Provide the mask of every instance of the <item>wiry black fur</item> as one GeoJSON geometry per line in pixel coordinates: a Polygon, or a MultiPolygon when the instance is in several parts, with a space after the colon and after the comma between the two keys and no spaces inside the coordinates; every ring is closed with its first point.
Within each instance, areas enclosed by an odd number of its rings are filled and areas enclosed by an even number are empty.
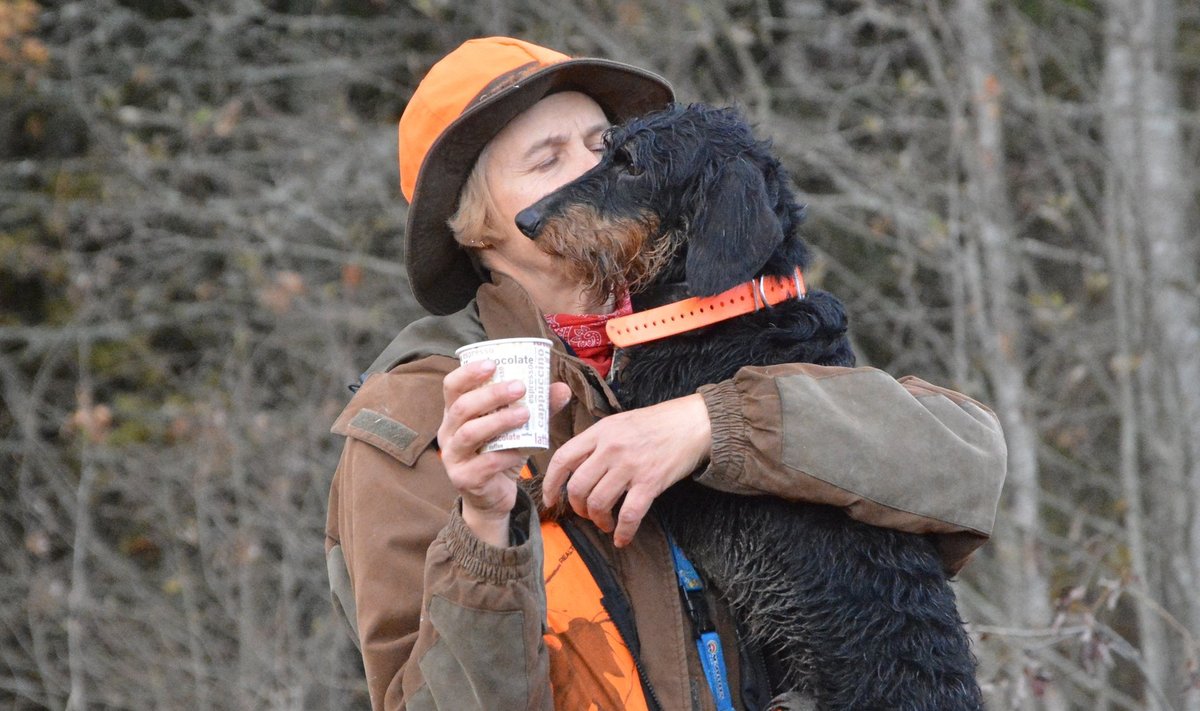
{"type": "MultiPolygon", "coordinates": [[[[725,494],[685,480],[664,493],[654,505],[659,518],[713,585],[722,591],[753,646],[766,651],[782,674],[774,691],[798,689],[814,693],[822,710],[900,709],[914,711],[981,709],[983,704],[975,678],[975,660],[936,551],[925,537],[864,525],[832,507],[725,494]]],[[[569,205],[583,203],[614,224],[636,223],[652,231],[646,244],[672,242],[670,256],[634,301],[640,308],[689,295],[713,295],[760,274],[788,275],[795,265],[806,266],[809,252],[796,232],[803,216],[783,168],[735,110],[677,105],[611,130],[606,155],[595,169],[526,210],[517,221],[531,238],[553,224],[569,205]]],[[[618,394],[625,407],[641,407],[695,392],[701,385],[731,378],[742,366],[802,362],[835,365],[853,365],[842,303],[829,293],[813,291],[804,300],[794,300],[707,328],[628,349],[619,360],[618,394]]],[[[571,234],[586,240],[588,225],[571,224],[571,234]]]]}

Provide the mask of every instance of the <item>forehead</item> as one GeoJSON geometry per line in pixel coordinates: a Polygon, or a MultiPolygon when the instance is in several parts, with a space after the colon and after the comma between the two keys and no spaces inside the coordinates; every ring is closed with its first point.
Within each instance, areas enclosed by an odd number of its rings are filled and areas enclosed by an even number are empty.
{"type": "Polygon", "coordinates": [[[607,119],[603,110],[597,102],[583,93],[570,91],[553,94],[544,98],[510,121],[492,140],[488,147],[493,152],[521,151],[549,137],[557,135],[589,130],[599,124],[607,125],[607,119]]]}

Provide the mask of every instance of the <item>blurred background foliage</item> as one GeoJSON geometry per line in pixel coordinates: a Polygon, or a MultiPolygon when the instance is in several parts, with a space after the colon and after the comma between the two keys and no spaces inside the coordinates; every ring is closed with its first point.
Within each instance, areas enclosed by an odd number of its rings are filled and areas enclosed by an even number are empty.
{"type": "Polygon", "coordinates": [[[662,72],[685,101],[737,102],[771,139],[811,205],[807,234],[819,256],[809,280],[846,300],[861,360],[897,375],[911,373],[963,391],[997,408],[1010,437],[1010,476],[994,539],[957,582],[991,708],[1200,708],[1196,639],[1200,624],[1200,338],[1196,259],[1200,5],[1159,0],[904,1],[836,0],[410,0],[100,0],[68,2],[0,0],[0,645],[0,703],[7,708],[365,708],[368,704],[356,652],[328,606],[322,543],[327,489],[341,446],[327,429],[350,395],[345,387],[403,325],[420,315],[400,264],[404,213],[395,166],[395,123],[421,74],[441,55],[472,35],[514,34],[576,54],[616,58],[662,72]]]}

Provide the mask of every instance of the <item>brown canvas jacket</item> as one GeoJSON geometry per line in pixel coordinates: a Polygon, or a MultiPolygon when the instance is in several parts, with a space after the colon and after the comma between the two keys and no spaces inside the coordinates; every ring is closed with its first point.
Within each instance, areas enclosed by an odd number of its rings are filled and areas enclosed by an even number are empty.
{"type": "MultiPolygon", "coordinates": [[[[522,495],[513,516],[513,546],[499,549],[475,539],[458,514],[457,497],[439,461],[435,440],[443,409],[441,379],[458,364],[452,353],[459,345],[484,339],[535,335],[553,339],[552,378],[569,384],[575,399],[551,421],[552,450],[533,457],[533,467],[544,472],[553,448],[618,407],[611,392],[590,367],[566,353],[523,290],[508,278],[481,288],[475,302],[457,315],[425,318],[406,329],[380,357],[332,429],[347,440],[331,489],[325,539],[333,600],[350,623],[362,653],[373,706],[377,709],[551,709],[547,654],[542,638],[545,610],[538,528],[529,496],[522,495]]],[[[898,380],[870,368],[832,368],[798,364],[742,369],[733,380],[700,389],[710,413],[714,441],[710,463],[696,478],[703,484],[733,493],[764,494],[839,506],[867,523],[933,535],[949,572],[956,572],[991,532],[1005,469],[1006,450],[998,421],[990,411],[969,398],[910,377],[898,380]]],[[[664,710],[709,709],[713,706],[682,609],[664,534],[648,520],[630,546],[616,550],[608,537],[585,523],[581,527],[610,564],[632,605],[646,674],[664,710]]],[[[739,688],[737,656],[727,612],[717,603],[733,689],[739,688]]]]}

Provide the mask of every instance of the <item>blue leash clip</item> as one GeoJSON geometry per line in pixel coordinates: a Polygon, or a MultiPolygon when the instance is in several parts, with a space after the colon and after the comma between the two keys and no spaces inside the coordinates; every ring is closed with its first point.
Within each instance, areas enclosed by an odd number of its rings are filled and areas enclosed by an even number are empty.
{"type": "Polygon", "coordinates": [[[673,560],[684,603],[693,625],[699,656],[718,711],[734,711],[721,641],[709,617],[703,595],[703,582],[695,568],[672,538],[668,535],[673,560]]]}

